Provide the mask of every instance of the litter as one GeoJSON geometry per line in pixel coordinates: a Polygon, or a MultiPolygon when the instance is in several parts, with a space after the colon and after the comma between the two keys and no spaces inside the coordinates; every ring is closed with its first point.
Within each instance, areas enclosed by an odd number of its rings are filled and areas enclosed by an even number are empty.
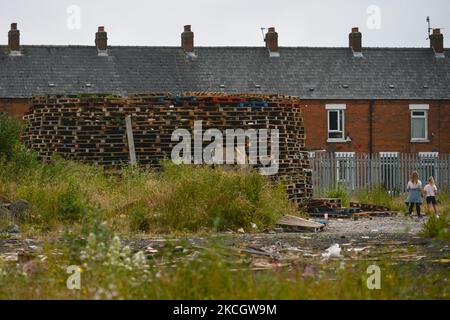
{"type": "Polygon", "coordinates": [[[256,255],[272,257],[276,257],[279,255],[276,253],[271,253],[259,248],[248,247],[248,248],[241,249],[240,252],[249,254],[256,255]]]}
{"type": "Polygon", "coordinates": [[[339,245],[340,244],[334,244],[334,245],[325,250],[324,254],[323,252],[322,254],[322,258],[325,260],[329,259],[330,258],[337,257],[337,258],[341,256],[341,249],[339,245]]]}
{"type": "Polygon", "coordinates": [[[18,261],[18,253],[5,253],[0,255],[0,260],[12,262],[18,261]]]}
{"type": "Polygon", "coordinates": [[[145,248],[144,253],[149,254],[153,254],[158,253],[158,250],[153,248],[154,247],[149,246],[145,248]]]}
{"type": "Polygon", "coordinates": [[[351,252],[353,251],[358,253],[370,248],[372,247],[368,246],[367,247],[355,248],[348,248],[347,251],[351,252]]]}

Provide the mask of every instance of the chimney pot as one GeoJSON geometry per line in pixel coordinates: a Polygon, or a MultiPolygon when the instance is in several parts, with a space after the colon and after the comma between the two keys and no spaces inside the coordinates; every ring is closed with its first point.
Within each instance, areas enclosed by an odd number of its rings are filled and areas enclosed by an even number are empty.
{"type": "Polygon", "coordinates": [[[352,31],[349,35],[349,47],[352,49],[355,56],[361,56],[362,52],[362,33],[360,32],[358,27],[354,27],[353,26],[352,31]]]}
{"type": "Polygon", "coordinates": [[[433,33],[430,36],[430,44],[434,51],[437,55],[443,55],[444,53],[444,37],[439,28],[435,28],[437,29],[433,29],[433,33]]]}
{"type": "Polygon", "coordinates": [[[184,27],[184,31],[181,35],[181,46],[184,51],[188,54],[190,54],[194,53],[194,34],[191,29],[191,25],[185,25],[184,27]]]}
{"type": "Polygon", "coordinates": [[[107,33],[104,26],[100,26],[98,27],[98,31],[96,34],[95,42],[96,46],[99,51],[106,51],[108,46],[107,39],[108,41],[107,33]]]}
{"type": "Polygon", "coordinates": [[[20,51],[20,32],[17,28],[17,23],[12,23],[11,25],[11,29],[8,34],[8,46],[10,51],[12,52],[16,52],[20,51]]]}
{"type": "Polygon", "coordinates": [[[278,53],[278,34],[275,30],[275,27],[269,27],[265,37],[266,47],[269,51],[271,53],[278,53]]]}

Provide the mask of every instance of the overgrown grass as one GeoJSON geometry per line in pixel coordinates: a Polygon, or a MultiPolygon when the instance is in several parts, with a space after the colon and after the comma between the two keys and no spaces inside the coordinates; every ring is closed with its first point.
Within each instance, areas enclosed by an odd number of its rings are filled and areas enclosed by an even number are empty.
{"type": "Polygon", "coordinates": [[[342,203],[342,206],[346,207],[349,206],[350,202],[350,198],[348,194],[344,184],[342,183],[338,183],[337,187],[333,189],[327,190],[324,195],[328,198],[336,198],[341,199],[342,203]]]}
{"type": "Polygon", "coordinates": [[[51,256],[44,262],[37,262],[32,266],[27,266],[25,273],[23,266],[12,264],[0,266],[0,299],[193,299],[449,299],[448,274],[443,269],[423,270],[418,272],[414,264],[396,265],[381,261],[376,261],[381,270],[381,290],[369,290],[366,283],[368,278],[367,269],[370,263],[364,262],[347,263],[341,268],[338,260],[319,264],[312,267],[315,272],[306,274],[303,265],[296,266],[290,270],[276,269],[259,272],[251,271],[245,261],[237,261],[237,257],[224,248],[213,245],[197,251],[181,253],[169,245],[153,259],[148,259],[140,252],[134,253],[127,247],[121,246],[118,237],[107,243],[99,241],[95,236],[91,235],[77,260],[70,259],[68,255],[58,256],[51,256]],[[81,267],[81,290],[68,290],[66,284],[68,276],[66,268],[76,263],[81,267]]]}
{"type": "Polygon", "coordinates": [[[15,119],[8,116],[0,112],[0,156],[7,157],[11,157],[14,153],[17,148],[18,148],[21,131],[21,126],[20,122],[15,119]]]}
{"type": "Polygon", "coordinates": [[[377,185],[370,190],[366,189],[360,190],[356,192],[356,198],[357,202],[368,204],[373,204],[387,207],[388,208],[393,211],[403,211],[405,207],[404,200],[402,197],[395,197],[388,192],[383,186],[377,185]]]}
{"type": "Polygon", "coordinates": [[[422,233],[426,237],[446,240],[450,241],[450,219],[448,215],[441,215],[438,219],[435,215],[431,215],[425,224],[424,222],[422,233]]]}
{"type": "Polygon", "coordinates": [[[35,155],[23,150],[13,153],[12,158],[0,160],[0,195],[9,200],[26,199],[31,205],[30,213],[25,222],[42,229],[51,229],[61,225],[77,223],[81,222],[90,210],[99,209],[109,222],[121,230],[137,232],[186,232],[235,230],[242,228],[250,232],[254,223],[261,230],[271,226],[284,214],[296,214],[296,207],[288,201],[284,189],[280,186],[274,186],[270,181],[253,170],[226,171],[209,167],[177,166],[168,161],[163,163],[162,171],[156,173],[148,169],[136,167],[126,167],[115,173],[105,171],[100,168],[56,158],[45,164],[38,161],[35,155]]]}

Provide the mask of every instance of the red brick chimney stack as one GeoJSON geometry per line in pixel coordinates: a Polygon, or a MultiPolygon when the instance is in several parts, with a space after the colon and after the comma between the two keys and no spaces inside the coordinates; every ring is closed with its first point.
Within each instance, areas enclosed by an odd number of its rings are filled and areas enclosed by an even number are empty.
{"type": "Polygon", "coordinates": [[[266,47],[271,53],[278,53],[278,34],[275,30],[275,27],[270,27],[267,32],[265,37],[266,47]]]}
{"type": "Polygon", "coordinates": [[[106,51],[108,46],[107,40],[108,41],[107,33],[104,26],[100,26],[98,27],[98,31],[96,34],[95,42],[96,46],[99,51],[106,51]]]}
{"type": "Polygon", "coordinates": [[[433,33],[430,36],[430,42],[431,46],[436,54],[443,54],[444,52],[444,37],[440,30],[441,29],[436,28],[438,29],[433,29],[433,33]]]}
{"type": "Polygon", "coordinates": [[[349,35],[349,47],[353,50],[354,54],[361,54],[362,52],[362,33],[360,32],[358,27],[354,27],[349,35]]]}
{"type": "Polygon", "coordinates": [[[12,23],[11,25],[11,29],[8,34],[8,46],[10,51],[15,52],[20,51],[20,32],[17,28],[17,23],[12,23]]]}
{"type": "Polygon", "coordinates": [[[194,34],[191,29],[191,25],[185,25],[184,27],[184,31],[181,35],[181,45],[183,49],[186,53],[193,53],[194,51],[194,34]]]}

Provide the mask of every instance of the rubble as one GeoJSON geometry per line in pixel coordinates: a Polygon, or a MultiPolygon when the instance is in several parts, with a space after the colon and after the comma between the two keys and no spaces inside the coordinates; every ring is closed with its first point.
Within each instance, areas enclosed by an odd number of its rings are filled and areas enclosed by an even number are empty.
{"type": "Polygon", "coordinates": [[[7,219],[19,220],[23,220],[26,216],[28,212],[29,207],[29,203],[25,200],[20,199],[12,203],[1,203],[0,201],[0,218],[7,219]]]}
{"type": "Polygon", "coordinates": [[[336,219],[352,219],[357,220],[358,218],[379,217],[390,217],[399,214],[390,210],[389,208],[382,206],[370,204],[363,204],[352,202],[350,202],[350,207],[346,208],[341,206],[341,201],[338,199],[318,199],[312,198],[307,205],[307,211],[311,217],[329,219],[327,218],[336,219]]]}

